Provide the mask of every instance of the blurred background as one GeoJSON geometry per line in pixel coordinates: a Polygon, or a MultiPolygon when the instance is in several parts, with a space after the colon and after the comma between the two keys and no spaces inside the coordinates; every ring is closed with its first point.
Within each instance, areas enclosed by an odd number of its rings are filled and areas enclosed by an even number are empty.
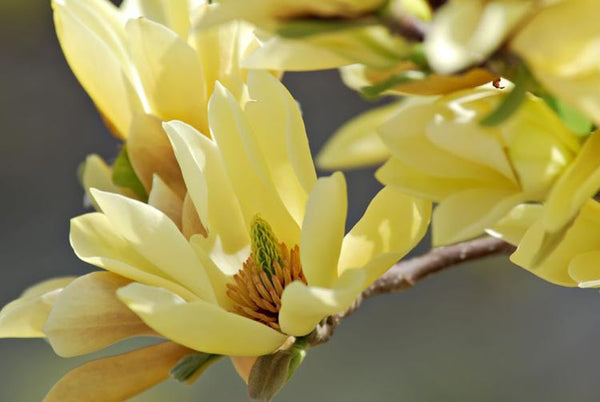
{"type": "MultiPolygon", "coordinates": [[[[595,291],[555,287],[510,264],[503,256],[457,267],[419,283],[412,291],[367,300],[359,311],[342,323],[331,342],[310,351],[305,361],[276,401],[591,401],[598,400],[599,354],[593,347],[600,338],[600,295],[595,291]]],[[[49,0],[1,0],[0,5],[0,126],[3,134],[0,149],[0,302],[2,306],[18,296],[24,288],[52,276],[87,273],[91,268],[76,259],[68,243],[69,219],[84,212],[82,192],[76,177],[77,166],[91,152],[109,159],[116,155],[118,144],[103,126],[94,107],[69,70],[54,35],[49,0]]],[[[96,355],[70,359],[57,358],[44,340],[0,340],[0,401],[17,402],[40,401],[49,389],[64,373],[88,360],[131,349],[137,342],[127,341],[96,355]]],[[[372,106],[360,99],[358,95],[343,87],[335,71],[304,74],[288,74],[284,81],[302,106],[313,153],[318,151],[327,137],[348,118],[372,106]]],[[[247,401],[245,387],[225,358],[190,387],[171,380],[133,399],[137,401],[247,401]]],[[[372,176],[373,170],[348,172],[350,207],[349,226],[357,220],[368,201],[379,188],[372,176]]]]}

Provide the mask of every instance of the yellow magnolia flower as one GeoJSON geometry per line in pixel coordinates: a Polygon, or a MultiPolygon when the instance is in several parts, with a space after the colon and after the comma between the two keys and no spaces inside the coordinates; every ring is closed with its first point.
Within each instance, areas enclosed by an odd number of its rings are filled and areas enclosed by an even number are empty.
{"type": "Polygon", "coordinates": [[[536,0],[450,0],[437,10],[425,38],[424,47],[426,57],[433,70],[442,74],[452,74],[483,62],[500,47],[512,31],[527,14],[533,10],[536,0]]]}
{"type": "Polygon", "coordinates": [[[585,114],[597,124],[600,123],[600,58],[597,47],[600,30],[596,17],[600,12],[600,2],[593,0],[570,0],[566,1],[554,1],[553,4],[535,13],[518,33],[509,46],[524,59],[536,78],[542,83],[544,87],[560,99],[564,100],[585,114]]]}
{"type": "Polygon", "coordinates": [[[433,243],[439,245],[456,242],[477,236],[509,212],[514,206],[527,201],[542,201],[557,178],[574,157],[580,147],[578,138],[563,125],[559,119],[542,100],[529,95],[518,111],[500,125],[492,127],[481,126],[480,121],[496,108],[505,95],[501,90],[480,88],[437,98],[425,103],[406,108],[381,127],[381,136],[393,156],[375,175],[385,185],[392,185],[410,194],[426,198],[439,203],[433,215],[433,243]]]}
{"type": "Polygon", "coordinates": [[[543,219],[544,212],[542,206],[521,205],[493,227],[490,233],[518,246],[517,250],[511,257],[511,261],[547,281],[563,286],[600,287],[600,203],[590,199],[581,209],[570,226],[556,238],[546,230],[543,219]]]}
{"type": "MultiPolygon", "coordinates": [[[[424,235],[429,219],[430,203],[413,198],[387,186],[376,195],[357,224],[345,235],[347,205],[345,180],[341,172],[317,180],[300,112],[294,100],[277,79],[264,72],[251,72],[248,77],[249,102],[241,102],[219,83],[209,103],[209,118],[212,140],[184,122],[175,121],[163,124],[171,141],[202,230],[185,235],[165,211],[119,194],[91,190],[101,212],[91,213],[72,219],[70,241],[78,257],[109,272],[90,273],[66,285],[59,293],[42,329],[42,319],[36,319],[36,330],[43,331],[58,355],[72,356],[95,351],[127,337],[152,334],[169,340],[159,345],[91,363],[65,376],[50,393],[48,400],[77,400],[84,391],[124,399],[165,378],[169,369],[183,356],[197,350],[211,355],[254,356],[269,354],[285,346],[289,338],[307,336],[324,317],[346,310],[365,288],[412,248],[424,235]],[[114,383],[96,382],[101,375],[125,375],[114,383]],[[152,372],[142,380],[142,373],[150,366],[152,372]]],[[[20,337],[18,316],[7,307],[0,315],[0,331],[20,337]]],[[[47,305],[32,304],[29,316],[47,314],[47,305]]],[[[242,368],[244,361],[236,360],[242,368]]]]}

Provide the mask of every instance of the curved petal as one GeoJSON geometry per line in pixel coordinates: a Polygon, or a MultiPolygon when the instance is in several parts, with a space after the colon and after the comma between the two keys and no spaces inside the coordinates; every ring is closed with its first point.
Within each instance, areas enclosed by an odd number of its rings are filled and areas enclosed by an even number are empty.
{"type": "Polygon", "coordinates": [[[499,238],[513,245],[518,245],[521,240],[529,228],[540,219],[543,213],[544,206],[537,204],[521,204],[513,208],[506,216],[486,230],[489,235],[499,238]]]}
{"type": "Polygon", "coordinates": [[[112,181],[112,173],[111,168],[107,166],[100,156],[95,154],[92,154],[87,156],[82,168],[81,176],[81,180],[87,196],[96,210],[100,209],[91,195],[90,190],[92,188],[97,188],[104,191],[119,193],[119,189],[112,181]]]}
{"type": "Polygon", "coordinates": [[[75,253],[81,260],[113,272],[117,274],[136,281],[166,288],[189,300],[198,299],[197,295],[175,282],[173,278],[160,270],[137,252],[127,240],[123,239],[103,213],[90,213],[71,219],[70,241],[75,253]]]}
{"type": "Polygon", "coordinates": [[[341,127],[330,137],[317,156],[317,164],[321,169],[330,170],[356,168],[378,164],[385,161],[389,156],[389,151],[379,136],[378,131],[380,125],[393,116],[401,106],[401,102],[394,103],[367,111],[350,120],[341,127]]]}
{"type": "Polygon", "coordinates": [[[237,101],[223,86],[217,83],[209,104],[209,117],[211,132],[218,146],[228,175],[241,206],[245,220],[248,227],[255,215],[260,214],[272,227],[278,238],[287,244],[296,244],[300,234],[300,227],[294,220],[285,207],[278,195],[272,180],[269,176],[266,160],[271,155],[265,155],[261,150],[254,134],[237,101]]]}
{"type": "MultiPolygon", "coordinates": [[[[92,99],[110,126],[114,128],[114,134],[121,138],[126,138],[133,110],[142,110],[142,104],[140,99],[128,77],[128,67],[123,55],[117,50],[122,44],[117,45],[121,39],[114,40],[114,30],[107,28],[107,22],[117,17],[102,19],[95,16],[95,10],[85,12],[85,7],[74,7],[78,2],[53,1],[55,27],[60,43],[68,63],[81,84],[92,99]]],[[[98,1],[94,3],[106,3],[98,1]]]]}
{"type": "Polygon", "coordinates": [[[218,236],[222,239],[225,251],[232,253],[237,251],[249,244],[249,236],[240,207],[230,182],[227,176],[215,142],[203,136],[190,126],[182,122],[174,121],[164,124],[182,171],[189,193],[201,222],[207,230],[210,236],[218,236]]]}
{"type": "Polygon", "coordinates": [[[352,64],[351,60],[328,49],[313,45],[304,41],[284,39],[279,37],[273,37],[268,40],[243,61],[242,66],[251,69],[293,71],[307,71],[336,68],[345,65],[352,64]]]}
{"type": "Polygon", "coordinates": [[[271,353],[285,342],[287,336],[265,325],[225,310],[215,305],[200,300],[188,303],[176,295],[164,289],[134,283],[118,290],[117,294],[120,299],[152,328],[165,337],[193,349],[207,353],[230,355],[256,356],[271,353]]]}
{"type": "Polygon", "coordinates": [[[170,120],[177,119],[185,121],[199,129],[206,127],[206,98],[204,83],[202,79],[200,62],[197,53],[181,38],[175,33],[162,25],[143,18],[129,20],[126,25],[127,43],[133,65],[137,71],[152,113],[164,120],[170,120]]]}
{"type": "Polygon", "coordinates": [[[23,338],[46,337],[42,329],[46,321],[57,296],[63,288],[77,278],[75,277],[64,277],[47,280],[33,286],[25,290],[20,297],[4,306],[0,312],[0,338],[23,338]]]}
{"type": "Polygon", "coordinates": [[[345,179],[342,173],[337,172],[328,177],[319,179],[309,197],[306,207],[306,212],[302,227],[300,246],[300,253],[303,272],[309,285],[327,287],[331,285],[337,277],[337,269],[340,251],[345,231],[345,225],[347,213],[347,196],[345,179]]]}
{"type": "Polygon", "coordinates": [[[107,218],[119,234],[129,241],[132,247],[145,258],[150,261],[168,275],[206,301],[215,302],[215,297],[207,273],[199,262],[192,248],[177,227],[168,217],[158,210],[144,203],[119,195],[92,190],[93,195],[107,218]]]}
{"type": "Polygon", "coordinates": [[[292,283],[285,288],[282,297],[282,305],[279,314],[279,321],[282,331],[288,334],[296,336],[304,336],[311,332],[321,320],[327,316],[346,311],[360,294],[365,284],[366,275],[364,271],[359,269],[351,269],[344,272],[335,282],[331,288],[309,286],[297,281],[292,283]]]}
{"type": "Polygon", "coordinates": [[[186,190],[181,171],[174,154],[172,147],[166,134],[162,127],[162,121],[155,116],[141,113],[136,113],[133,118],[127,141],[127,154],[135,172],[138,177],[143,184],[146,192],[150,192],[154,173],[158,174],[182,199],[185,194],[186,190]]]}
{"type": "Polygon", "coordinates": [[[45,402],[111,401],[124,401],[169,378],[169,371],[181,358],[193,352],[189,349],[171,342],[166,342],[140,349],[127,353],[97,360],[87,363],[71,371],[59,380],[45,397],[45,402]]]}
{"type": "Polygon", "coordinates": [[[509,212],[515,206],[522,202],[527,201],[527,195],[508,188],[475,188],[455,194],[443,200],[434,211],[433,216],[432,237],[434,246],[446,245],[469,239],[483,234],[485,229],[492,226],[509,212]]]}
{"type": "Polygon", "coordinates": [[[438,202],[455,193],[484,185],[487,182],[466,178],[460,178],[437,176],[426,173],[410,166],[404,163],[399,159],[392,157],[380,168],[376,171],[375,176],[383,185],[392,185],[397,188],[402,190],[404,193],[438,202]]]}
{"type": "Polygon", "coordinates": [[[120,7],[121,11],[130,18],[136,18],[142,16],[152,20],[173,30],[181,37],[185,39],[190,27],[190,7],[188,1],[141,0],[124,0],[120,7]]]}
{"type": "Polygon", "coordinates": [[[338,275],[351,268],[361,268],[365,270],[366,274],[365,286],[367,286],[385,272],[392,265],[399,260],[419,242],[426,232],[429,223],[431,212],[431,202],[417,199],[406,195],[399,190],[389,187],[384,187],[372,200],[363,216],[345,237],[342,244],[338,268],[338,275]]]}
{"type": "Polygon", "coordinates": [[[156,174],[154,174],[151,190],[148,196],[148,204],[159,210],[169,217],[181,230],[181,226],[183,203],[182,199],[156,174]]]}
{"type": "Polygon", "coordinates": [[[248,89],[251,100],[245,106],[244,113],[251,127],[257,141],[264,155],[268,172],[283,203],[299,226],[304,215],[304,210],[308,195],[316,181],[316,174],[312,159],[304,125],[299,109],[295,101],[285,87],[271,75],[263,71],[250,71],[248,75],[248,89]]]}
{"type": "Polygon", "coordinates": [[[101,271],[88,274],[77,279],[64,288],[57,298],[44,327],[44,332],[55,352],[62,357],[70,357],[88,353],[104,348],[116,342],[130,337],[144,335],[156,335],[156,333],[143,323],[136,315],[117,299],[116,294],[117,289],[132,282],[122,277],[106,271],[101,271]]]}
{"type": "Polygon", "coordinates": [[[572,259],[568,267],[568,273],[578,284],[580,288],[600,287],[600,250],[596,251],[593,251],[579,255],[572,259]]]}
{"type": "Polygon", "coordinates": [[[575,217],[578,212],[585,202],[595,194],[600,187],[600,145],[600,132],[596,132],[589,136],[576,158],[559,178],[554,185],[547,199],[544,220],[545,225],[549,231],[555,231],[566,224],[575,217]]]}

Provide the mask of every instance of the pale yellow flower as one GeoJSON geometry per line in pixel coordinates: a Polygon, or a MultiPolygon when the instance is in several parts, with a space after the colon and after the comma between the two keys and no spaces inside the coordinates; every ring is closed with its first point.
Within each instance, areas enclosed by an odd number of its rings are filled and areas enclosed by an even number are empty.
{"type": "Polygon", "coordinates": [[[382,183],[395,186],[410,194],[426,198],[439,203],[433,214],[433,243],[439,245],[456,242],[477,236],[509,212],[514,206],[524,202],[544,200],[553,183],[573,159],[580,147],[578,137],[568,130],[542,100],[530,95],[515,114],[498,126],[488,127],[481,125],[480,121],[496,108],[505,95],[501,90],[480,88],[434,99],[429,102],[405,108],[381,128],[381,137],[393,156],[375,175],[382,183]]]}
{"type": "Polygon", "coordinates": [[[518,207],[491,229],[490,233],[518,246],[517,251],[510,256],[511,261],[547,281],[563,286],[600,287],[600,203],[589,199],[582,207],[570,226],[557,236],[554,236],[546,230],[543,220],[544,212],[542,206],[524,205],[518,207]]]}
{"type": "Polygon", "coordinates": [[[443,74],[452,74],[483,62],[502,45],[512,31],[534,8],[535,0],[450,0],[436,11],[430,27],[426,35],[424,44],[425,54],[430,65],[434,71],[443,74]]]}
{"type": "MultiPolygon", "coordinates": [[[[308,335],[322,318],[346,310],[364,289],[421,240],[429,221],[430,203],[412,198],[389,186],[378,192],[357,224],[345,235],[347,202],[345,181],[341,172],[317,180],[300,114],[296,103],[279,81],[265,72],[251,72],[248,77],[249,102],[241,102],[219,83],[208,106],[212,140],[184,122],[174,121],[164,125],[172,143],[190,195],[191,203],[205,231],[185,234],[165,211],[119,194],[91,190],[101,211],[77,217],[71,223],[71,245],[82,260],[110,271],[88,274],[63,287],[55,301],[42,330],[57,353],[66,357],[92,352],[130,336],[153,335],[169,339],[166,343],[86,365],[63,378],[52,391],[48,400],[76,400],[84,391],[123,398],[161,381],[177,359],[193,351],[232,356],[260,356],[284,347],[289,338],[308,335]],[[108,371],[112,381],[124,374],[112,390],[97,390],[93,385],[94,376],[108,371]],[[149,377],[139,378],[146,365],[153,366],[149,377]],[[270,245],[265,255],[257,244],[270,245]],[[158,358],[161,347],[170,350],[158,358]],[[159,359],[156,369],[151,359],[159,359]]],[[[20,337],[18,316],[9,309],[0,313],[1,331],[20,337]]],[[[29,316],[48,314],[46,305],[31,304],[29,316]]],[[[42,319],[35,320],[39,332],[42,319]]]]}
{"type": "Polygon", "coordinates": [[[570,0],[560,1],[537,12],[523,27],[509,46],[524,59],[534,75],[547,90],[572,105],[585,114],[597,124],[600,123],[600,53],[598,49],[598,41],[600,37],[600,27],[596,17],[600,12],[600,2],[593,0],[570,0]]]}

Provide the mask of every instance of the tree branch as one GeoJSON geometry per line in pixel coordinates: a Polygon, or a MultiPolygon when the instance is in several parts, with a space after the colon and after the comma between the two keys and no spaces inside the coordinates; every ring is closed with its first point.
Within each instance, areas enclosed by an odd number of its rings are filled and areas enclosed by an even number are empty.
{"type": "Polygon", "coordinates": [[[326,342],[330,339],[341,320],[354,312],[360,305],[362,300],[376,295],[400,291],[411,288],[419,281],[431,275],[464,262],[496,254],[508,254],[516,250],[513,246],[499,239],[489,237],[485,237],[445,247],[434,248],[424,255],[401,261],[396,264],[369,287],[363,291],[361,295],[346,312],[331,316],[323,320],[311,334],[309,344],[314,347],[326,342]]]}

